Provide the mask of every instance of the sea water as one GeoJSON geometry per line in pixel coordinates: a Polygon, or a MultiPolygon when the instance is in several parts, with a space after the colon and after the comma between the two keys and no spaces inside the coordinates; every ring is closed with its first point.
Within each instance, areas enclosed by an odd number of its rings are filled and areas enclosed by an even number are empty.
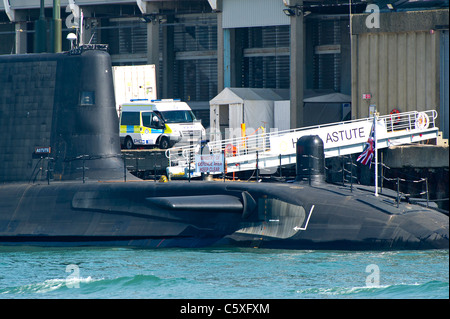
{"type": "Polygon", "coordinates": [[[436,299],[449,298],[449,250],[367,252],[341,251],[283,250],[218,247],[202,249],[143,249],[121,248],[56,248],[0,247],[0,299],[80,299],[140,298],[151,299],[343,299],[382,299],[427,298],[436,299]]]}

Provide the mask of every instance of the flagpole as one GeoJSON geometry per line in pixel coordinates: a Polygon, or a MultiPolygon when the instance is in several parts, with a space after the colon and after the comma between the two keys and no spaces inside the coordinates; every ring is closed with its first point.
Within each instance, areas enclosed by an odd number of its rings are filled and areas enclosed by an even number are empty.
{"type": "Polygon", "coordinates": [[[377,113],[375,109],[374,116],[374,121],[373,126],[374,124],[374,150],[375,168],[375,195],[377,198],[378,194],[378,165],[377,146],[377,136],[376,131],[377,117],[377,113]]]}

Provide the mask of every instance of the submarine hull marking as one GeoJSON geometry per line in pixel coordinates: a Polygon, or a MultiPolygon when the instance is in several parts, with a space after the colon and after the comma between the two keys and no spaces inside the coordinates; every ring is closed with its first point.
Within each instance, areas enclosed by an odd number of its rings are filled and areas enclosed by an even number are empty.
{"type": "Polygon", "coordinates": [[[311,209],[310,210],[309,214],[307,218],[306,223],[304,227],[297,227],[299,226],[294,227],[294,230],[303,230],[303,231],[307,229],[310,218],[315,206],[316,205],[312,205],[311,209]]]}

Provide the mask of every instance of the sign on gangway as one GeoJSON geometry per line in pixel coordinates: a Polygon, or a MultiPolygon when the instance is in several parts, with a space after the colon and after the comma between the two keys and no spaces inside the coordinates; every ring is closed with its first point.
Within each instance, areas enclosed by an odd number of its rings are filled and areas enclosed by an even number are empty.
{"type": "Polygon", "coordinates": [[[195,155],[195,159],[196,171],[198,173],[222,173],[224,170],[224,162],[223,153],[219,154],[197,155],[195,155]]]}

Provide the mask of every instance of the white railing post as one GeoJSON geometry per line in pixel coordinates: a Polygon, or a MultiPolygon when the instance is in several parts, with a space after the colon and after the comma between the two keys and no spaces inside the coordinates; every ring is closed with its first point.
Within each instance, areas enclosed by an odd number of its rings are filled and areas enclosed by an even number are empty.
{"type": "MultiPolygon", "coordinates": [[[[210,142],[210,149],[216,152],[225,152],[230,159],[231,166],[230,170],[238,170],[238,168],[233,165],[241,163],[239,171],[249,169],[247,163],[255,160],[256,155],[256,151],[259,151],[258,157],[264,160],[263,166],[279,165],[278,154],[267,153],[268,147],[273,153],[277,148],[272,138],[278,137],[282,140],[289,141],[305,134],[316,134],[320,130],[342,131],[346,129],[349,124],[353,125],[357,124],[366,125],[367,122],[373,121],[373,118],[367,118],[335,123],[326,124],[281,131],[267,132],[264,131],[259,134],[254,134],[245,137],[244,141],[242,137],[233,137],[222,140],[217,140],[210,142]],[[226,148],[228,144],[233,146],[230,154],[226,148]]],[[[409,137],[414,134],[414,141],[418,140],[419,135],[415,126],[418,111],[397,113],[398,118],[389,114],[380,116],[377,116],[378,120],[383,120],[385,125],[387,136],[382,135],[378,135],[377,139],[382,139],[378,142],[380,147],[385,147],[386,143],[386,137],[390,144],[390,139],[394,139],[392,145],[398,145],[407,143],[411,143],[412,139],[404,141],[409,137]]],[[[195,147],[191,145],[166,150],[166,156],[169,160],[169,166],[187,166],[186,157],[191,158],[195,151],[195,147]]],[[[360,142],[350,145],[333,146],[328,156],[336,156],[359,152],[360,142]]],[[[435,120],[437,117],[437,113],[434,109],[423,112],[429,117],[429,127],[421,131],[420,136],[424,135],[422,140],[436,134],[435,120]]],[[[287,156],[289,163],[295,163],[295,158],[293,153],[287,153],[282,156],[287,156]]]]}

